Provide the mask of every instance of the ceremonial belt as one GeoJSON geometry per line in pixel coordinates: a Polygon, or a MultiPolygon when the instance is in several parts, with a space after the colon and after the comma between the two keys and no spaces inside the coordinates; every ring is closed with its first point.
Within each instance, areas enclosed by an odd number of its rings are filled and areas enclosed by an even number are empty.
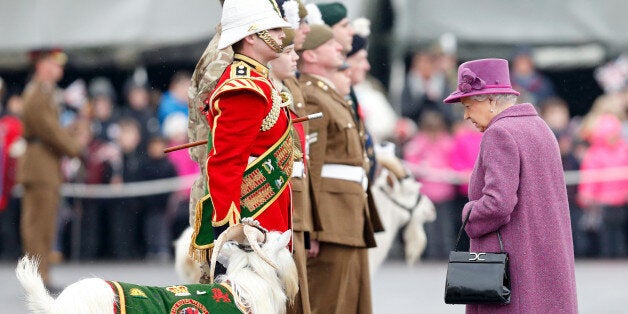
{"type": "MultiPolygon", "coordinates": [[[[248,217],[255,218],[264,212],[281,194],[288,185],[293,169],[293,139],[290,132],[291,128],[291,122],[281,138],[266,151],[248,164],[244,172],[241,186],[240,209],[240,218],[248,217]]],[[[209,192],[196,205],[196,215],[190,250],[191,257],[200,262],[207,262],[209,257],[209,251],[213,246],[214,236],[213,213],[214,209],[209,192]]]]}
{"type": "Polygon", "coordinates": [[[292,177],[301,178],[303,178],[305,175],[305,166],[303,162],[301,161],[294,161],[293,166],[292,177]]]}
{"type": "Polygon", "coordinates": [[[323,164],[321,172],[321,177],[337,179],[345,180],[360,183],[366,192],[368,185],[368,178],[365,171],[363,167],[340,164],[323,164]]]}

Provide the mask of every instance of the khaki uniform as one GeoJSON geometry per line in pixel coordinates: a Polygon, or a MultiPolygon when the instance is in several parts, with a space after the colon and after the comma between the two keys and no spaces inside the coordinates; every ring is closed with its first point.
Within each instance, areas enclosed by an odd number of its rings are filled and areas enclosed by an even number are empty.
{"type": "Polygon", "coordinates": [[[80,145],[59,125],[59,109],[54,100],[56,86],[35,81],[31,81],[26,88],[23,95],[24,101],[23,123],[24,127],[24,137],[28,143],[25,153],[18,161],[17,178],[24,188],[20,228],[25,255],[38,255],[41,259],[39,267],[44,282],[48,284],[48,272],[49,264],[48,257],[55,239],[57,214],[59,203],[59,188],[63,181],[60,164],[61,157],[65,155],[75,157],[79,155],[81,150],[80,145]]]}
{"type": "MultiPolygon", "coordinates": [[[[316,230],[321,230],[319,218],[315,206],[313,206],[309,170],[307,170],[309,161],[307,155],[307,143],[300,143],[295,140],[296,148],[301,152],[301,157],[295,160],[296,163],[305,161],[306,168],[302,175],[293,172],[293,176],[291,180],[292,190],[293,216],[293,243],[294,250],[293,254],[297,268],[299,279],[299,291],[295,299],[293,304],[289,304],[287,308],[287,313],[302,313],[304,314],[311,313],[310,308],[308,283],[306,263],[307,262],[306,241],[305,232],[311,233],[316,230]],[[302,146],[306,147],[304,152],[302,146]]],[[[295,78],[284,80],[284,88],[288,90],[293,98],[293,108],[291,109],[294,115],[300,117],[307,115],[305,105],[305,99],[298,82],[295,78]]],[[[304,122],[293,126],[295,132],[299,132],[297,128],[302,127],[304,135],[307,135],[308,126],[308,122],[304,122]]]]}
{"type": "Polygon", "coordinates": [[[372,313],[367,248],[375,246],[374,231],[371,220],[367,198],[365,176],[369,165],[361,135],[363,131],[356,125],[350,104],[331,87],[325,80],[304,73],[299,80],[307,102],[306,109],[308,113],[323,112],[323,118],[309,121],[310,163],[310,174],[314,192],[314,197],[323,231],[315,232],[313,237],[320,242],[320,256],[308,260],[308,278],[312,313],[372,313]]]}

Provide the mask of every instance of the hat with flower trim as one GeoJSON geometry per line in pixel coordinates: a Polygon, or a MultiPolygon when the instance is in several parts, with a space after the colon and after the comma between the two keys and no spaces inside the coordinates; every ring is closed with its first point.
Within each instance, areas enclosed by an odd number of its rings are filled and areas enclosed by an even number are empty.
{"type": "Polygon", "coordinates": [[[508,61],[504,59],[480,59],[466,62],[460,65],[458,71],[458,81],[457,90],[444,99],[444,103],[453,103],[460,102],[461,98],[475,95],[490,94],[513,94],[518,96],[520,93],[513,89],[510,80],[508,61]]]}

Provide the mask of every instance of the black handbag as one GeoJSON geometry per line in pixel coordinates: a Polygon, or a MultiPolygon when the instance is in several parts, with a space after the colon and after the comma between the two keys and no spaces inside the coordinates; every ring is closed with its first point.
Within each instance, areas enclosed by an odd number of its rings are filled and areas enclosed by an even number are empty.
{"type": "Polygon", "coordinates": [[[459,231],[456,243],[455,250],[450,252],[445,285],[445,303],[450,304],[509,304],[511,295],[508,268],[508,253],[504,252],[501,236],[498,229],[497,234],[500,246],[500,253],[488,253],[468,252],[458,251],[458,245],[460,238],[469,218],[471,210],[469,210],[465,220],[459,231]]]}

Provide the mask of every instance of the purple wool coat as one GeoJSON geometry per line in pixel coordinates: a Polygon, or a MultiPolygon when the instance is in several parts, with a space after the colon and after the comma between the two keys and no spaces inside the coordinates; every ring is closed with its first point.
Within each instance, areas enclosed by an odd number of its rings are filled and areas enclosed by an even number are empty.
{"type": "Polygon", "coordinates": [[[469,202],[463,207],[463,219],[472,208],[471,214],[465,229],[471,240],[471,252],[499,252],[499,245],[495,231],[500,230],[505,250],[510,257],[511,301],[509,305],[467,305],[466,313],[577,313],[577,303],[573,246],[565,181],[557,142],[553,134],[531,104],[517,104],[506,109],[493,118],[484,133],[481,143],[480,153],[474,167],[469,186],[469,202]]]}

